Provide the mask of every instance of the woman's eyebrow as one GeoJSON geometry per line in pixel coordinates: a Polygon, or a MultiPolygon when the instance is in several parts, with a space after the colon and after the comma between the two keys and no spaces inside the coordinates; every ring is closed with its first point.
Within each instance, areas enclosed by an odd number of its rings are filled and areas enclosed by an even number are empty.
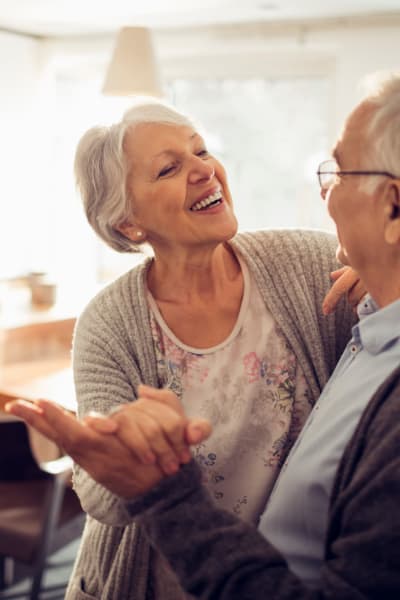
{"type": "MultiPolygon", "coordinates": [[[[181,154],[183,154],[182,153],[172,149],[164,149],[152,157],[151,162],[152,163],[157,159],[163,156],[168,157],[175,157],[181,154]]],[[[194,133],[190,135],[189,140],[191,141],[195,138],[197,138],[202,139],[200,135],[196,132],[194,132],[194,133]]]]}

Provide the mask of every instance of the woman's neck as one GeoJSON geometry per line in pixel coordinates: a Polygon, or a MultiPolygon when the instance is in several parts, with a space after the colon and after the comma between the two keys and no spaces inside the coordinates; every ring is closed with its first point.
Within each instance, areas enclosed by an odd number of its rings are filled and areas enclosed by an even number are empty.
{"type": "Polygon", "coordinates": [[[229,288],[241,275],[240,265],[233,251],[229,245],[220,243],[217,247],[210,250],[199,252],[193,252],[189,255],[168,256],[156,254],[148,273],[147,280],[148,286],[154,298],[158,301],[165,302],[192,303],[194,299],[209,302],[225,296],[229,288]]]}

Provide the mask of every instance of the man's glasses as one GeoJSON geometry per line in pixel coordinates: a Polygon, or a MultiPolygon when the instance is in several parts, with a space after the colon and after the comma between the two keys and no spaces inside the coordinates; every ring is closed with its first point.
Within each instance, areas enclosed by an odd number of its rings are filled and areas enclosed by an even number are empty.
{"type": "Polygon", "coordinates": [[[398,179],[398,177],[386,171],[374,171],[352,170],[340,170],[339,166],[334,159],[324,161],[320,164],[317,173],[321,189],[327,191],[336,183],[339,176],[344,175],[354,175],[363,176],[367,175],[372,176],[385,176],[394,179],[398,179]]]}

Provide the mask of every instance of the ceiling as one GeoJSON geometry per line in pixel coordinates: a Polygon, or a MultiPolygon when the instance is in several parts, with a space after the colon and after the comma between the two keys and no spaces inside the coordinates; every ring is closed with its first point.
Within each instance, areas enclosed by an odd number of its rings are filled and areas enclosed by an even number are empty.
{"type": "Polygon", "coordinates": [[[363,15],[370,16],[400,13],[400,0],[0,0],[0,29],[41,36],[64,36],[101,34],[114,32],[122,26],[131,25],[142,25],[157,28],[220,24],[231,24],[247,22],[328,19],[363,15]]]}

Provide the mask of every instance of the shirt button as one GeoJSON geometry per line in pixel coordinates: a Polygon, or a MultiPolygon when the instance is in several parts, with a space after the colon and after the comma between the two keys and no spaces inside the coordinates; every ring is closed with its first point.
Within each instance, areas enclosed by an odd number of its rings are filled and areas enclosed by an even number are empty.
{"type": "Polygon", "coordinates": [[[352,346],[351,344],[350,351],[353,355],[354,354],[356,353],[358,349],[356,345],[354,343],[352,346]]]}

